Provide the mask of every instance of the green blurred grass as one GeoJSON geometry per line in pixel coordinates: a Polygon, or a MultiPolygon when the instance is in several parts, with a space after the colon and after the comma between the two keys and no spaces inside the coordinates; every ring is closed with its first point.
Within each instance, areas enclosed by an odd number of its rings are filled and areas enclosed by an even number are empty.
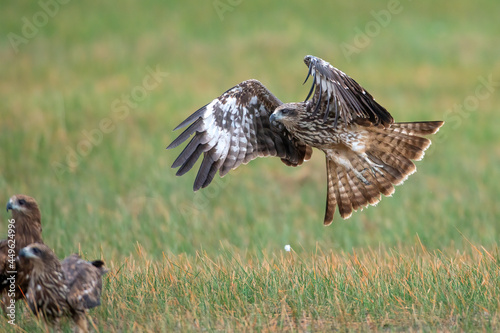
{"type": "MultiPolygon", "coordinates": [[[[43,212],[44,238],[61,257],[80,250],[88,259],[101,256],[107,261],[120,262],[135,254],[139,243],[146,259],[162,261],[164,253],[195,255],[201,249],[208,256],[220,255],[222,246],[230,246],[236,253],[250,251],[274,253],[288,243],[299,253],[311,253],[318,249],[350,253],[353,249],[402,246],[417,236],[428,249],[469,249],[468,241],[490,248],[498,246],[500,209],[497,205],[500,155],[497,108],[500,102],[498,88],[475,109],[462,115],[449,111],[475,93],[480,78],[492,75],[495,82],[499,80],[500,27],[494,16],[500,8],[497,1],[424,3],[401,1],[401,13],[393,15],[389,24],[359,53],[347,60],[340,46],[349,43],[375,19],[370,11],[386,10],[386,2],[329,3],[273,2],[243,1],[219,18],[213,2],[124,1],[119,4],[95,2],[65,4],[18,53],[14,52],[7,37],[10,32],[21,34],[23,16],[29,19],[41,9],[36,2],[3,4],[0,16],[0,59],[0,107],[3,115],[0,124],[0,184],[4,203],[13,193],[26,193],[37,198],[43,212]],[[279,160],[263,159],[251,162],[196,194],[191,190],[196,172],[177,178],[170,166],[179,151],[164,151],[176,134],[170,131],[189,114],[235,84],[249,78],[259,79],[284,102],[302,100],[309,88],[301,85],[307,70],[301,59],[307,54],[318,55],[355,78],[391,112],[397,121],[448,120],[422,162],[417,163],[418,173],[410,177],[392,198],[384,198],[379,205],[354,214],[347,222],[337,217],[329,228],[322,227],[326,187],[323,155],[316,150],[311,161],[298,169],[286,168],[279,160]],[[53,163],[64,163],[69,151],[86,139],[82,132],[97,129],[102,119],[113,116],[112,103],[142,84],[148,68],[158,68],[169,76],[124,118],[115,122],[115,127],[70,171],[58,176],[53,163]]],[[[0,226],[8,223],[6,214],[0,226]]]]}

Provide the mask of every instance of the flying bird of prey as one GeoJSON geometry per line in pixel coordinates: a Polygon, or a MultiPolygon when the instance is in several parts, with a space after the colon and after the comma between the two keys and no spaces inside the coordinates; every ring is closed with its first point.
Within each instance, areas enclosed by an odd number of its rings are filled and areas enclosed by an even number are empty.
{"type": "Polygon", "coordinates": [[[11,210],[13,218],[9,220],[9,225],[8,238],[0,241],[0,293],[2,300],[2,307],[5,313],[7,313],[6,307],[11,304],[11,300],[15,301],[22,298],[28,287],[29,279],[29,274],[31,268],[29,263],[19,263],[16,258],[23,247],[36,242],[43,243],[42,237],[41,214],[37,202],[31,197],[22,194],[12,196],[7,203],[7,211],[11,210]],[[15,280],[15,291],[11,292],[11,282],[15,280]]]}
{"type": "Polygon", "coordinates": [[[86,310],[100,305],[100,300],[102,289],[102,276],[107,272],[101,259],[89,263],[75,254],[68,257],[60,262],[52,250],[44,244],[35,243],[23,248],[20,252],[19,256],[33,265],[31,276],[26,296],[30,308],[36,316],[41,316],[50,324],[58,328],[60,317],[69,315],[75,323],[75,331],[82,332],[88,332],[88,324],[86,318],[86,310]]]}
{"type": "Polygon", "coordinates": [[[421,136],[435,133],[443,125],[443,121],[409,122],[395,123],[389,112],[374,100],[372,96],[349,76],[322,59],[309,55],[303,59],[309,69],[305,83],[312,75],[312,86],[304,102],[283,103],[257,80],[247,80],[233,87],[188,117],[176,129],[191,125],[166,148],[175,148],[193,135],[191,140],[173,163],[172,168],[179,167],[176,175],[181,176],[191,169],[203,152],[203,160],[194,183],[194,191],[208,186],[218,171],[221,177],[233,169],[258,157],[277,156],[288,166],[298,166],[311,157],[313,146],[326,154],[327,184],[327,197],[324,224],[328,226],[332,222],[336,205],[342,218],[348,219],[354,211],[379,202],[382,194],[389,197],[395,191],[393,186],[401,183],[417,169],[411,160],[420,160],[431,141],[421,136]]]}

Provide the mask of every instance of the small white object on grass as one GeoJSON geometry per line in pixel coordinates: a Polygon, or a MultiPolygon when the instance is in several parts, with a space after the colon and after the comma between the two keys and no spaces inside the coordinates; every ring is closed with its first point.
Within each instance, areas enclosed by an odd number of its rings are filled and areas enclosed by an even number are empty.
{"type": "Polygon", "coordinates": [[[284,251],[290,252],[291,250],[291,246],[287,244],[288,245],[285,245],[284,249],[286,250],[284,251]]]}

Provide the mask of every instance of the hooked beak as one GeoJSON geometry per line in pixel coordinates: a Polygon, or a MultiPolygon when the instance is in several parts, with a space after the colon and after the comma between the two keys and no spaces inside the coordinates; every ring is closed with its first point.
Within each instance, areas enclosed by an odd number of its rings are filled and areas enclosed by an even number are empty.
{"type": "Polygon", "coordinates": [[[36,258],[36,256],[33,252],[31,248],[28,246],[20,250],[19,254],[18,256],[22,258],[36,258]]]}
{"type": "Polygon", "coordinates": [[[29,252],[27,248],[25,247],[26,248],[22,248],[19,253],[19,257],[27,257],[29,256],[29,252]]]}
{"type": "Polygon", "coordinates": [[[7,213],[9,210],[13,210],[13,207],[11,201],[9,200],[6,207],[7,213]]]}
{"type": "Polygon", "coordinates": [[[279,121],[280,117],[280,116],[275,113],[274,113],[270,116],[269,120],[272,125],[276,127],[279,127],[280,123],[279,121]]]}

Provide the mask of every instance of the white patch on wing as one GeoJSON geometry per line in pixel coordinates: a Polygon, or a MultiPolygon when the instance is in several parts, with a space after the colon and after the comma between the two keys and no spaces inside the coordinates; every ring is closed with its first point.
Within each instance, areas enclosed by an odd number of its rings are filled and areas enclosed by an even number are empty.
{"type": "MultiPolygon", "coordinates": [[[[212,117],[205,119],[203,125],[204,129],[205,129],[208,136],[205,141],[207,142],[203,142],[201,143],[206,143],[212,141],[217,140],[221,129],[219,126],[215,125],[215,119],[212,115],[212,117]]],[[[209,146],[212,147],[214,143],[213,143],[209,146]]]]}
{"type": "Polygon", "coordinates": [[[222,130],[222,132],[217,143],[215,147],[214,159],[217,160],[226,158],[228,149],[229,149],[230,133],[226,130],[222,130]]]}
{"type": "Polygon", "coordinates": [[[237,127],[237,131],[238,135],[234,137],[236,138],[234,143],[238,152],[238,155],[236,160],[238,164],[239,161],[243,161],[246,155],[247,151],[247,139],[242,127],[242,125],[246,125],[245,120],[247,119],[248,111],[245,107],[243,110],[244,110],[245,116],[243,116],[241,120],[243,122],[237,127]]]}
{"type": "Polygon", "coordinates": [[[249,104],[253,105],[257,105],[258,104],[258,100],[257,96],[253,96],[250,100],[249,104]]]}
{"type": "MultiPolygon", "coordinates": [[[[261,116],[265,117],[269,117],[268,111],[264,105],[261,105],[259,109],[259,112],[256,113],[256,116],[260,117],[261,116]]],[[[273,112],[274,114],[274,111],[273,112]]]]}
{"type": "Polygon", "coordinates": [[[330,82],[327,82],[326,86],[327,88],[327,95],[329,99],[332,96],[334,87],[332,85],[330,82]]]}
{"type": "Polygon", "coordinates": [[[210,148],[214,147],[218,142],[220,137],[220,134],[222,133],[218,132],[213,136],[211,137],[208,143],[207,143],[209,148],[210,148]]]}
{"type": "Polygon", "coordinates": [[[229,112],[233,114],[238,112],[239,108],[238,105],[240,104],[238,99],[234,97],[229,97],[226,99],[226,103],[221,107],[224,109],[224,112],[229,113],[229,112]]]}
{"type": "Polygon", "coordinates": [[[95,289],[96,285],[96,280],[92,280],[90,284],[87,288],[82,291],[82,294],[85,295],[90,294],[95,289]]]}
{"type": "Polygon", "coordinates": [[[215,104],[219,103],[219,101],[220,100],[216,99],[214,100],[206,106],[205,111],[202,116],[203,119],[207,119],[205,118],[212,116],[215,104]]]}

